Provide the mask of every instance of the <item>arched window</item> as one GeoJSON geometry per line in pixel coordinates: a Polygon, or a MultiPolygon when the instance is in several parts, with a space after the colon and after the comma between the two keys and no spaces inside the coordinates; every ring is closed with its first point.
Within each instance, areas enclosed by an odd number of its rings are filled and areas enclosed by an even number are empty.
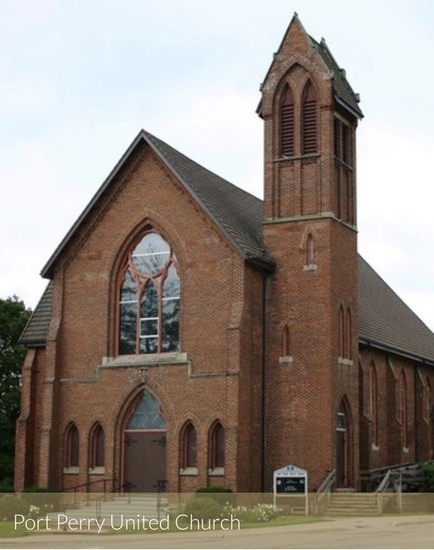
{"type": "Polygon", "coordinates": [[[294,134],[295,130],[294,113],[294,101],[293,94],[290,87],[286,85],[281,96],[280,113],[280,156],[291,157],[295,155],[295,145],[294,134]]]}
{"type": "Polygon", "coordinates": [[[310,232],[307,237],[306,244],[306,265],[313,265],[316,263],[315,256],[315,241],[313,236],[310,232]]]}
{"type": "Polygon", "coordinates": [[[305,87],[302,98],[302,154],[309,154],[317,152],[317,105],[315,88],[309,80],[305,87]]]}
{"type": "Polygon", "coordinates": [[[339,311],[339,357],[344,358],[345,356],[345,318],[344,311],[342,306],[340,306],[339,311]]]}
{"type": "Polygon", "coordinates": [[[345,348],[346,358],[351,359],[352,359],[352,319],[351,312],[350,308],[347,308],[347,313],[345,323],[345,348]]]}
{"type": "Polygon", "coordinates": [[[210,469],[225,468],[225,431],[223,427],[219,421],[211,428],[210,439],[210,469]]]}
{"type": "Polygon", "coordinates": [[[176,257],[169,245],[159,234],[150,229],[128,254],[123,269],[123,275],[120,286],[119,329],[119,355],[136,354],[159,353],[179,350],[179,311],[180,283],[176,257]]]}
{"type": "Polygon", "coordinates": [[[377,375],[375,365],[372,361],[369,370],[369,417],[372,423],[372,440],[374,445],[378,446],[378,419],[377,415],[378,407],[377,384],[377,375]]]}
{"type": "Polygon", "coordinates": [[[291,355],[290,346],[290,336],[289,329],[288,325],[285,325],[282,331],[282,357],[286,357],[291,355]]]}
{"type": "Polygon", "coordinates": [[[153,395],[146,390],[144,390],[138,401],[134,403],[125,429],[133,431],[138,430],[151,430],[162,431],[166,429],[166,423],[159,404],[153,395]]]}
{"type": "Polygon", "coordinates": [[[197,467],[197,437],[196,430],[193,424],[189,422],[183,431],[182,444],[182,468],[193,468],[197,467]]]}
{"type": "Polygon", "coordinates": [[[427,376],[425,384],[423,388],[423,414],[424,420],[428,423],[430,422],[431,402],[431,384],[429,379],[427,376]]]}
{"type": "Polygon", "coordinates": [[[402,370],[398,381],[397,392],[397,419],[401,426],[401,433],[402,447],[406,448],[408,444],[408,434],[407,401],[407,388],[405,374],[402,370]]]}
{"type": "Polygon", "coordinates": [[[99,468],[104,467],[105,463],[105,442],[104,431],[101,425],[97,424],[93,430],[91,434],[90,449],[91,456],[90,457],[90,468],[99,468]]]}
{"type": "Polygon", "coordinates": [[[66,433],[65,448],[65,468],[74,468],[79,467],[79,433],[76,425],[72,423],[68,428],[66,433]]]}

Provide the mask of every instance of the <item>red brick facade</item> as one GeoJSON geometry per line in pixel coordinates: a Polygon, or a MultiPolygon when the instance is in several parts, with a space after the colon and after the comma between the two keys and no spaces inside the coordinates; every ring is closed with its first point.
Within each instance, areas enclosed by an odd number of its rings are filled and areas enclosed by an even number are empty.
{"type": "Polygon", "coordinates": [[[101,490],[101,480],[127,481],[125,426],[132,404],[146,390],[158,403],[166,424],[164,477],[169,491],[191,491],[207,485],[222,485],[238,491],[271,491],[273,471],[290,463],[308,470],[311,490],[318,488],[329,472],[338,467],[338,483],[358,489],[360,470],[430,458],[432,452],[431,397],[427,389],[432,369],[390,353],[359,346],[359,326],[355,172],[355,135],[358,115],[335,101],[332,75],[295,16],[262,86],[263,96],[259,111],[265,126],[265,158],[263,244],[275,267],[248,260],[223,228],[148,142],[139,139],[103,191],[98,195],[55,256],[46,274],[52,279],[52,310],[44,346],[30,347],[23,369],[22,409],[17,428],[16,490],[29,486],[64,488],[91,483],[90,489],[101,490]],[[119,300],[122,261],[133,242],[150,229],[162,235],[177,256],[181,284],[180,351],[153,355],[118,356],[119,300]],[[290,85],[294,100],[294,157],[279,157],[279,100],[285,85],[290,85]],[[316,152],[303,155],[302,128],[303,90],[309,80],[316,96],[316,152]],[[197,463],[193,468],[183,468],[183,430],[189,421],[196,430],[197,463]],[[224,427],[224,467],[212,468],[212,431],[217,421],[224,427]],[[104,467],[93,468],[91,434],[97,424],[104,430],[104,467]],[[73,422],[79,433],[79,464],[67,465],[67,432],[73,422]],[[377,387],[375,415],[377,441],[373,441],[373,409],[369,407],[371,362],[375,365],[377,387]],[[345,161],[336,158],[336,124],[346,125],[345,161]],[[403,398],[398,387],[402,371],[406,379],[405,404],[406,439],[403,447],[403,417],[396,400],[403,398]],[[429,400],[425,408],[419,401],[423,394],[429,400]],[[337,431],[339,421],[346,427],[337,431]]]}

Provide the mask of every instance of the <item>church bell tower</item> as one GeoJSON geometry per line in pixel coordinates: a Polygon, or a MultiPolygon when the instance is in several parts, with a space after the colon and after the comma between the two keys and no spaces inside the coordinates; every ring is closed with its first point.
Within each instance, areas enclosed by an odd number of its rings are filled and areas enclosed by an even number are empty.
{"type": "Polygon", "coordinates": [[[265,486],[269,488],[271,472],[290,463],[309,471],[310,490],[317,489],[330,471],[335,472],[337,486],[358,487],[358,435],[357,246],[355,142],[357,122],[363,116],[355,94],[324,41],[317,42],[307,34],[295,13],[261,86],[262,98],[257,111],[264,122],[264,212],[263,229],[265,248],[276,259],[276,270],[268,281],[267,294],[266,367],[265,486]]]}

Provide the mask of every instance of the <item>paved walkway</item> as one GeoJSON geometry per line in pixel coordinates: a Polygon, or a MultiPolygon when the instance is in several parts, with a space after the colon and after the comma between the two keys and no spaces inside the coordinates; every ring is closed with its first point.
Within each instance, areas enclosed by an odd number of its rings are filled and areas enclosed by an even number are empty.
{"type": "Polygon", "coordinates": [[[16,549],[59,548],[103,548],[182,549],[186,548],[219,549],[231,548],[236,549],[271,549],[316,548],[320,549],[337,548],[434,548],[434,515],[422,516],[387,516],[367,518],[342,518],[324,522],[281,527],[238,530],[224,532],[220,531],[169,533],[129,535],[63,534],[47,533],[12,539],[0,539],[0,548],[16,549]]]}

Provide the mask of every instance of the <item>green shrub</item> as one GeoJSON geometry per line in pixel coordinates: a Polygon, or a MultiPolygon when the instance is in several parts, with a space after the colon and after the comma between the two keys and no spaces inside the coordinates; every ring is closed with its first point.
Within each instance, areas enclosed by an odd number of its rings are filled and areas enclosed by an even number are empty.
{"type": "Polygon", "coordinates": [[[258,504],[252,507],[240,506],[235,507],[228,505],[225,506],[223,511],[225,516],[231,516],[242,521],[252,523],[267,522],[282,515],[282,510],[273,505],[261,503],[263,504],[258,504]]]}
{"type": "Polygon", "coordinates": [[[211,498],[216,501],[219,505],[223,507],[226,503],[230,502],[232,505],[235,502],[236,496],[231,489],[225,487],[213,486],[208,486],[199,489],[195,492],[197,496],[205,495],[209,498],[211,498]]]}
{"type": "Polygon", "coordinates": [[[62,503],[62,494],[54,491],[53,489],[45,488],[32,487],[25,489],[22,496],[29,504],[31,517],[45,516],[47,513],[59,511],[63,511],[64,507],[62,503]]]}
{"type": "Polygon", "coordinates": [[[210,519],[219,518],[222,512],[222,507],[215,499],[207,497],[203,497],[195,496],[186,503],[183,508],[183,513],[192,516],[193,518],[206,520],[210,519]]]}
{"type": "Polygon", "coordinates": [[[30,508],[30,504],[24,499],[17,496],[13,494],[4,494],[0,499],[0,521],[10,521],[14,520],[15,514],[20,514],[26,516],[28,515],[30,508]]]}
{"type": "Polygon", "coordinates": [[[230,488],[215,486],[208,486],[201,488],[197,489],[196,493],[232,493],[232,491],[230,488]]]}
{"type": "Polygon", "coordinates": [[[428,463],[423,466],[423,488],[424,492],[434,492],[434,463],[428,463]]]}

